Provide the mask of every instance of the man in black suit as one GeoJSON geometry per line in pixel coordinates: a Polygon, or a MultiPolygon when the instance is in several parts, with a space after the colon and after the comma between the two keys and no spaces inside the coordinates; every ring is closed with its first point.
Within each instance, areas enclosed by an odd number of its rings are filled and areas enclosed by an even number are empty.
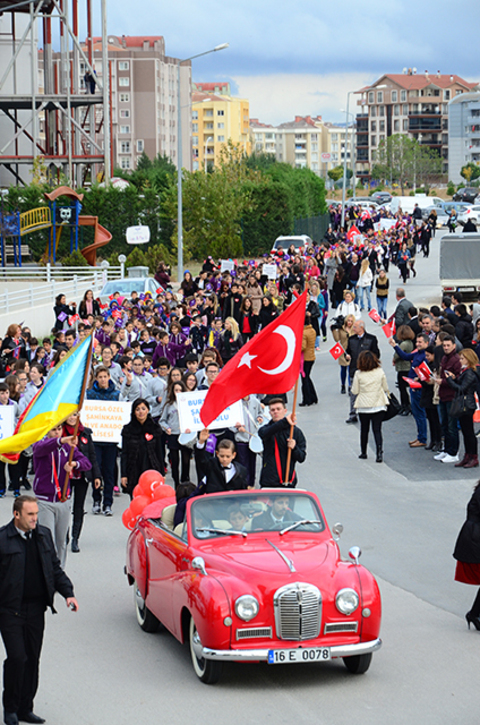
{"type": "Polygon", "coordinates": [[[272,498],[272,505],[263,513],[257,516],[252,519],[251,530],[263,530],[282,529],[295,522],[302,520],[301,516],[293,512],[290,508],[292,504],[292,497],[280,494],[272,498]]]}
{"type": "Polygon", "coordinates": [[[409,308],[407,315],[408,314],[409,321],[406,324],[413,330],[415,337],[419,334],[423,332],[423,330],[418,318],[418,312],[417,308],[413,306],[409,308]]]}
{"type": "Polygon", "coordinates": [[[74,595],[73,584],[61,568],[49,528],[37,525],[38,509],[37,499],[32,496],[24,495],[15,499],[12,522],[0,528],[0,630],[7,656],[4,664],[3,701],[5,725],[18,725],[19,721],[31,723],[44,723],[44,719],[33,713],[33,703],[38,685],[38,674],[44,627],[44,614],[48,605],[55,614],[53,603],[54,595],[57,590],[66,600],[67,605],[75,612],[79,607],[74,595]]]}
{"type": "MultiPolygon", "coordinates": [[[[352,381],[357,369],[357,360],[361,352],[368,350],[372,352],[380,359],[380,351],[378,345],[378,341],[375,335],[365,332],[365,323],[361,320],[356,320],[352,329],[353,333],[350,337],[348,343],[345,358],[349,365],[350,373],[350,377],[352,381]]],[[[356,423],[358,419],[355,411],[354,404],[356,396],[350,392],[350,413],[346,423],[356,423]]]]}
{"type": "Polygon", "coordinates": [[[200,493],[212,493],[235,490],[242,490],[248,488],[248,478],[246,468],[234,460],[236,456],[235,443],[228,439],[223,439],[218,442],[215,456],[209,455],[205,448],[210,433],[208,429],[203,429],[199,434],[195,452],[198,459],[200,469],[205,474],[199,483],[200,493]]]}

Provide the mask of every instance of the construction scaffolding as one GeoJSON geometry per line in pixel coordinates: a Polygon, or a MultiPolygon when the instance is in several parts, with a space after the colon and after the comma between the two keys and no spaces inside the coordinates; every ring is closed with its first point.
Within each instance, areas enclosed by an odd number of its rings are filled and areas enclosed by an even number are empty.
{"type": "Polygon", "coordinates": [[[11,42],[11,58],[0,74],[0,110],[3,120],[0,136],[0,167],[6,168],[17,184],[27,185],[31,180],[30,172],[39,156],[46,166],[49,178],[55,183],[60,180],[60,171],[64,174],[73,188],[83,186],[87,179],[109,181],[112,174],[111,131],[111,68],[109,64],[106,19],[106,0],[0,0],[0,18],[2,22],[2,42],[11,42]],[[102,45],[101,68],[94,68],[92,13],[92,5],[99,2],[102,25],[102,45]],[[30,52],[30,90],[17,92],[19,74],[25,74],[25,48],[30,52]],[[79,10],[86,13],[87,41],[82,45],[79,39],[79,10]],[[52,37],[59,46],[59,50],[53,50],[52,37]],[[5,117],[11,122],[5,127],[5,117]],[[96,138],[101,133],[102,144],[96,138]]]}

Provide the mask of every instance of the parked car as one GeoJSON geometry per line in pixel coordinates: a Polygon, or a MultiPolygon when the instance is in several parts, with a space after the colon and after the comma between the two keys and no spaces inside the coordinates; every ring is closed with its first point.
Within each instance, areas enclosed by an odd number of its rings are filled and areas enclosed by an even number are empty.
{"type": "MultiPolygon", "coordinates": [[[[370,572],[359,564],[360,548],[354,547],[349,551],[350,561],[343,560],[317,497],[311,492],[283,488],[228,492],[195,497],[187,502],[185,521],[173,528],[174,499],[164,499],[149,505],[142,513],[128,539],[125,571],[133,591],[137,621],[144,631],[155,632],[160,623],[182,643],[188,642],[195,674],[205,683],[214,683],[220,678],[222,662],[265,662],[271,664],[316,663],[341,658],[351,674],[362,674],[368,669],[374,652],[380,648],[381,599],[376,581],[370,572]]],[[[338,524],[332,529],[337,539],[343,527],[338,524]]]]}
{"type": "Polygon", "coordinates": [[[478,224],[480,221],[480,204],[473,204],[466,207],[462,212],[458,213],[458,224],[464,224],[470,220],[475,224],[478,224]]]}
{"type": "Polygon", "coordinates": [[[148,277],[126,277],[128,278],[108,281],[103,287],[100,293],[99,297],[102,303],[108,303],[111,295],[118,291],[121,296],[129,298],[134,290],[140,295],[149,291],[154,299],[158,293],[157,290],[162,288],[155,279],[148,277]]]}
{"type": "Polygon", "coordinates": [[[478,187],[463,187],[456,192],[452,197],[453,201],[465,202],[474,203],[478,196],[480,191],[478,187]]]}
{"type": "Polygon", "coordinates": [[[452,209],[454,209],[457,213],[457,221],[459,221],[461,214],[465,212],[468,207],[468,204],[457,202],[441,202],[422,209],[422,219],[427,220],[433,208],[437,213],[437,226],[446,226],[452,209]]]}
{"type": "Polygon", "coordinates": [[[393,197],[390,193],[383,191],[377,191],[372,194],[370,198],[374,200],[379,204],[382,205],[390,203],[393,197]]]}
{"type": "Polygon", "coordinates": [[[295,251],[299,252],[300,248],[304,248],[315,245],[313,241],[308,235],[290,235],[288,236],[279,236],[275,241],[270,252],[273,254],[277,253],[281,248],[285,253],[292,244],[295,246],[295,251]]]}

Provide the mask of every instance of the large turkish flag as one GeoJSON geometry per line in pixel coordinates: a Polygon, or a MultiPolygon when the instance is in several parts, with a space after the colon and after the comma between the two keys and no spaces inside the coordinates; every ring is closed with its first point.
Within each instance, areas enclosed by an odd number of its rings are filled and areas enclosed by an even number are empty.
{"type": "Polygon", "coordinates": [[[305,321],[306,291],[275,320],[257,334],[227,363],[210,388],[200,412],[201,419],[206,427],[231,404],[250,394],[281,394],[289,391],[299,376],[303,332],[305,321]]]}

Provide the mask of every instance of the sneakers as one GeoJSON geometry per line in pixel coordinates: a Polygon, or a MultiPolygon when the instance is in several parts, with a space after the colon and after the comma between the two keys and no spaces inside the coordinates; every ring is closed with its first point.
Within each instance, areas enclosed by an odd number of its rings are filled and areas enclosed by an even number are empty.
{"type": "Polygon", "coordinates": [[[120,496],[121,494],[120,490],[118,486],[114,486],[113,491],[114,496],[120,496]]]}
{"type": "Polygon", "coordinates": [[[434,456],[434,460],[442,461],[448,454],[444,451],[441,451],[441,452],[434,456]]]}
{"type": "Polygon", "coordinates": [[[103,512],[105,516],[110,517],[114,514],[113,513],[112,510],[110,506],[106,506],[103,512]]]}
{"type": "Polygon", "coordinates": [[[452,456],[448,454],[444,454],[446,455],[442,458],[442,462],[445,463],[455,463],[459,461],[458,455],[452,456]]]}
{"type": "Polygon", "coordinates": [[[96,515],[97,515],[101,513],[101,508],[100,503],[95,503],[93,504],[92,513],[96,515]]]}

